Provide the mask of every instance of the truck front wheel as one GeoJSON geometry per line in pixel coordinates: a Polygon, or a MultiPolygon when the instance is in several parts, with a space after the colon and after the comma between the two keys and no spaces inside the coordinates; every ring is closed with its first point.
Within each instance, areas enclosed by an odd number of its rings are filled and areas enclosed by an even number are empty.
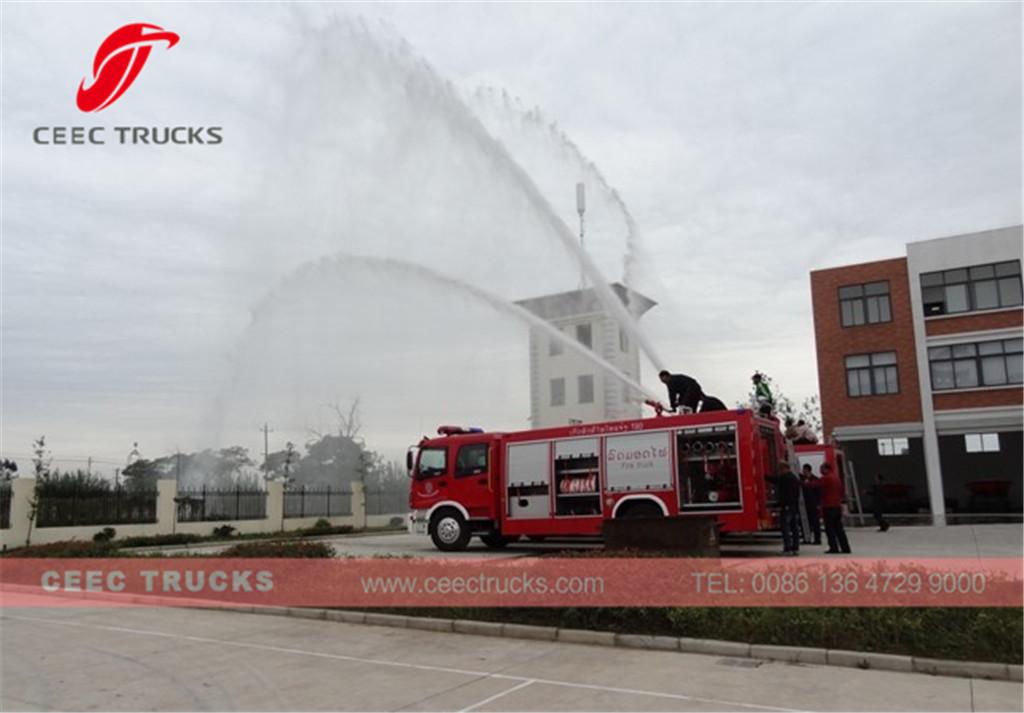
{"type": "Polygon", "coordinates": [[[436,548],[442,551],[457,551],[464,550],[468,544],[471,535],[466,519],[455,509],[445,509],[435,513],[431,520],[429,533],[436,548]]]}

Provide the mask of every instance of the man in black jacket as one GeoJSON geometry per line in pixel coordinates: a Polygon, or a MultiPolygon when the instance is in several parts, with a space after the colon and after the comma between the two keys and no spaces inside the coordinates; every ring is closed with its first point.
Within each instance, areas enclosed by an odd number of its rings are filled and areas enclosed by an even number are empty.
{"type": "Polygon", "coordinates": [[[772,481],[776,486],[777,497],[780,507],[780,523],[782,531],[784,547],[783,555],[794,556],[799,554],[800,534],[800,521],[799,510],[801,487],[800,477],[791,470],[790,464],[786,461],[780,461],[778,465],[779,473],[766,475],[766,479],[772,481]]]}
{"type": "Polygon", "coordinates": [[[729,410],[727,406],[718,398],[705,394],[702,399],[699,411],[702,413],[714,411],[722,411],[729,410]]]}
{"type": "Polygon", "coordinates": [[[696,412],[699,403],[704,397],[700,384],[692,377],[682,374],[672,374],[666,370],[662,370],[659,374],[659,379],[667,386],[669,397],[669,409],[676,410],[682,407],[689,408],[691,412],[696,412]]]}
{"type": "Polygon", "coordinates": [[[821,545],[820,490],[806,485],[814,479],[813,468],[809,463],[802,466],[801,479],[803,490],[804,505],[810,532],[806,533],[808,538],[803,541],[807,544],[821,545]]]}

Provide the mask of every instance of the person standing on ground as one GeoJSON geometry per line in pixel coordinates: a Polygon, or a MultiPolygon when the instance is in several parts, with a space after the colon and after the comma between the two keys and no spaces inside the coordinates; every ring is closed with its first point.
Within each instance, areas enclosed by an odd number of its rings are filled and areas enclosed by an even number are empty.
{"type": "Polygon", "coordinates": [[[878,527],[878,532],[886,532],[890,527],[889,523],[885,520],[884,513],[887,508],[887,504],[884,486],[884,474],[878,474],[873,485],[872,492],[872,499],[873,515],[878,527]]]}
{"type": "Polygon", "coordinates": [[[752,378],[755,390],[754,395],[755,402],[757,403],[759,414],[763,416],[771,416],[774,409],[774,398],[769,387],[761,373],[755,372],[752,378]]]}
{"type": "Polygon", "coordinates": [[[804,543],[817,545],[821,545],[821,521],[819,509],[821,502],[821,495],[820,488],[814,487],[811,482],[817,480],[813,474],[813,468],[809,463],[802,466],[801,478],[804,506],[810,532],[806,535],[813,536],[813,540],[805,539],[804,543]]]}
{"type": "Polygon", "coordinates": [[[801,487],[800,478],[792,471],[788,461],[780,461],[778,465],[779,473],[766,475],[766,479],[772,481],[776,486],[778,501],[780,505],[780,521],[784,546],[783,555],[790,556],[795,556],[799,554],[800,534],[800,526],[799,507],[801,487]]]}
{"type": "Polygon", "coordinates": [[[833,470],[832,466],[826,462],[820,466],[821,479],[807,484],[821,491],[821,505],[824,518],[824,525],[829,547],[825,554],[851,553],[851,549],[846,535],[842,520],[842,505],[844,497],[844,488],[842,482],[833,470]]]}
{"type": "Polygon", "coordinates": [[[669,398],[669,407],[672,411],[683,407],[688,408],[690,412],[696,412],[699,403],[704,397],[700,384],[693,378],[684,374],[672,374],[666,370],[662,370],[659,374],[659,379],[667,386],[669,398]]]}

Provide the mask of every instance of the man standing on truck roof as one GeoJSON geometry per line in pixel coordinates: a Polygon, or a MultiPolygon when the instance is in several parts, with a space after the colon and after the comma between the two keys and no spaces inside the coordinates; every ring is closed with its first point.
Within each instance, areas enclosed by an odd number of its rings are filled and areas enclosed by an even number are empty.
{"type": "Polygon", "coordinates": [[[699,403],[704,397],[700,384],[692,377],[682,374],[672,374],[666,370],[662,370],[659,374],[659,379],[667,386],[669,397],[669,408],[673,411],[685,406],[692,412],[696,412],[699,403]]]}
{"type": "Polygon", "coordinates": [[[771,416],[774,409],[774,398],[768,385],[763,375],[759,372],[755,372],[751,378],[754,385],[754,398],[757,405],[759,414],[763,416],[771,416]]]}
{"type": "Polygon", "coordinates": [[[724,411],[729,409],[719,398],[704,394],[699,410],[701,413],[715,411],[724,411]]]}

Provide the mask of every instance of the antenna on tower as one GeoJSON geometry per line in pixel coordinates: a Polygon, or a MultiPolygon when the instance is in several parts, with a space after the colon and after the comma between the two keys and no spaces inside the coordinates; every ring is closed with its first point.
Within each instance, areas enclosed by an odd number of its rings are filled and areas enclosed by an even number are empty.
{"type": "MultiPolygon", "coordinates": [[[[576,183],[576,199],[577,211],[579,218],[579,231],[581,251],[585,250],[584,243],[584,229],[585,197],[585,188],[583,182],[576,183]]],[[[582,268],[582,259],[581,261],[581,268],[580,289],[585,289],[585,274],[582,268]]]]}

